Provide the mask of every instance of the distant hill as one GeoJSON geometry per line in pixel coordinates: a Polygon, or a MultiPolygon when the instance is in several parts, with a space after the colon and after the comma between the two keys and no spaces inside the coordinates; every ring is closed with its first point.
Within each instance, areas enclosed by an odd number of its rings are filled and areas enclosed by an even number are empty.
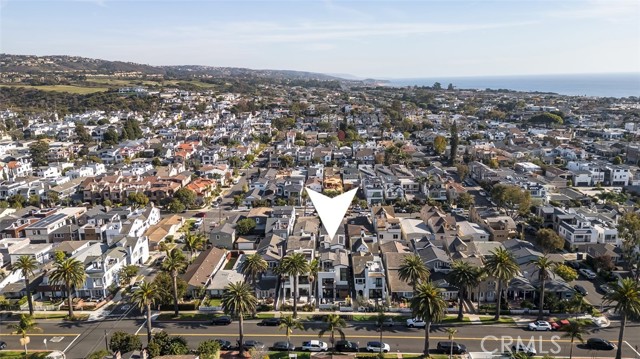
{"type": "Polygon", "coordinates": [[[0,54],[0,72],[8,73],[9,72],[29,74],[47,73],[52,74],[83,74],[112,75],[118,73],[138,73],[146,75],[159,75],[166,78],[220,77],[249,78],[271,78],[285,80],[306,80],[337,81],[353,83],[361,82],[319,73],[285,70],[258,70],[243,68],[206,66],[196,65],[162,66],[154,66],[129,62],[111,61],[73,56],[54,55],[46,56],[0,54]]]}

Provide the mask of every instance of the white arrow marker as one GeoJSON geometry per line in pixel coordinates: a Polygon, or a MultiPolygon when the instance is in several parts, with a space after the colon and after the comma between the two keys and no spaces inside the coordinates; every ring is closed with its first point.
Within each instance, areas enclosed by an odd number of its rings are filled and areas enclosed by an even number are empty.
{"type": "Polygon", "coordinates": [[[355,188],[347,192],[333,198],[324,195],[309,189],[310,188],[305,188],[329,236],[332,241],[350,205],[352,200],[356,193],[358,188],[355,188]]]}

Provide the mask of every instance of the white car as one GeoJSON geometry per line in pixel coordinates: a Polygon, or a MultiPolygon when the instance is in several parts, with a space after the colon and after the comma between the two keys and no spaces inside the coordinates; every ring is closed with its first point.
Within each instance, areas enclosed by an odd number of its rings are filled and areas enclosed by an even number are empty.
{"type": "Polygon", "coordinates": [[[421,319],[415,318],[411,318],[413,319],[407,319],[406,322],[406,326],[410,328],[414,328],[414,327],[418,328],[422,328],[426,326],[426,322],[425,322],[421,319]]]}
{"type": "Polygon", "coordinates": [[[389,344],[376,341],[372,341],[367,343],[366,351],[371,352],[379,352],[386,353],[390,351],[390,346],[389,344]]]}
{"type": "Polygon", "coordinates": [[[596,278],[596,273],[589,269],[583,268],[582,268],[578,271],[587,278],[591,280],[596,278]]]}
{"type": "Polygon", "coordinates": [[[328,344],[325,342],[317,340],[312,340],[310,341],[304,342],[302,347],[302,351],[319,352],[324,351],[325,353],[328,349],[328,344]]]}
{"type": "Polygon", "coordinates": [[[537,354],[537,353],[533,345],[529,346],[527,346],[523,344],[517,344],[513,346],[512,345],[512,350],[513,354],[521,352],[526,354],[529,356],[533,356],[537,354]]]}
{"type": "Polygon", "coordinates": [[[551,331],[552,327],[550,323],[546,321],[538,321],[531,323],[528,325],[528,329],[532,331],[551,331]]]}

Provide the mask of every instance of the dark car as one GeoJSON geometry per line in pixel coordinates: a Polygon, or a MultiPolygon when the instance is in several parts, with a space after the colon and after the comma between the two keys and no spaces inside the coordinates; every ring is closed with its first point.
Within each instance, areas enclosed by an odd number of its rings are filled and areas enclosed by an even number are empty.
{"type": "Polygon", "coordinates": [[[7,345],[6,342],[2,341],[0,341],[0,349],[5,349],[7,345]]]}
{"type": "Polygon", "coordinates": [[[583,296],[586,296],[588,293],[586,289],[583,286],[579,285],[575,285],[574,288],[575,291],[579,293],[583,296]]]}
{"type": "Polygon", "coordinates": [[[589,349],[602,350],[613,350],[616,348],[614,344],[606,340],[599,338],[590,338],[589,340],[588,338],[586,345],[589,349]]]}
{"type": "Polygon", "coordinates": [[[228,325],[232,323],[231,317],[227,316],[214,317],[211,323],[213,325],[228,325]]]}
{"type": "Polygon", "coordinates": [[[265,349],[265,347],[264,343],[258,341],[252,340],[248,340],[244,342],[243,346],[244,350],[248,350],[255,349],[260,350],[265,349]]]}
{"type": "Polygon", "coordinates": [[[357,343],[355,342],[344,340],[340,340],[336,342],[335,346],[335,350],[342,352],[357,352],[359,351],[359,347],[357,343]]]}
{"type": "Polygon", "coordinates": [[[206,216],[206,212],[199,212],[195,214],[194,217],[201,218],[205,217],[206,216]]]}
{"type": "Polygon", "coordinates": [[[279,318],[266,318],[259,322],[258,325],[263,326],[279,326],[281,323],[281,319],[279,318]]]}
{"type": "Polygon", "coordinates": [[[294,351],[296,346],[289,342],[285,341],[280,341],[275,343],[274,343],[271,349],[277,351],[294,351]]]}
{"type": "Polygon", "coordinates": [[[228,350],[231,349],[232,345],[233,344],[229,341],[222,339],[215,339],[215,341],[219,343],[220,347],[220,349],[224,350],[228,350]]]}
{"type": "Polygon", "coordinates": [[[443,341],[442,341],[437,343],[437,348],[438,352],[445,354],[453,353],[458,355],[467,353],[466,347],[465,345],[456,343],[457,342],[443,341]]]}

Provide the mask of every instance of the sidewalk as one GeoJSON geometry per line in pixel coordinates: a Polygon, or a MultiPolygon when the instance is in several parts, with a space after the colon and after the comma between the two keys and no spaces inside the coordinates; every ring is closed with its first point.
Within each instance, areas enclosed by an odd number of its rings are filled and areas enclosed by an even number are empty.
{"type": "Polygon", "coordinates": [[[92,312],[87,320],[88,321],[96,321],[104,319],[108,317],[111,312],[113,308],[109,308],[113,305],[118,305],[122,299],[122,295],[121,294],[123,290],[121,288],[116,294],[112,299],[112,300],[108,302],[100,308],[92,312]]]}

